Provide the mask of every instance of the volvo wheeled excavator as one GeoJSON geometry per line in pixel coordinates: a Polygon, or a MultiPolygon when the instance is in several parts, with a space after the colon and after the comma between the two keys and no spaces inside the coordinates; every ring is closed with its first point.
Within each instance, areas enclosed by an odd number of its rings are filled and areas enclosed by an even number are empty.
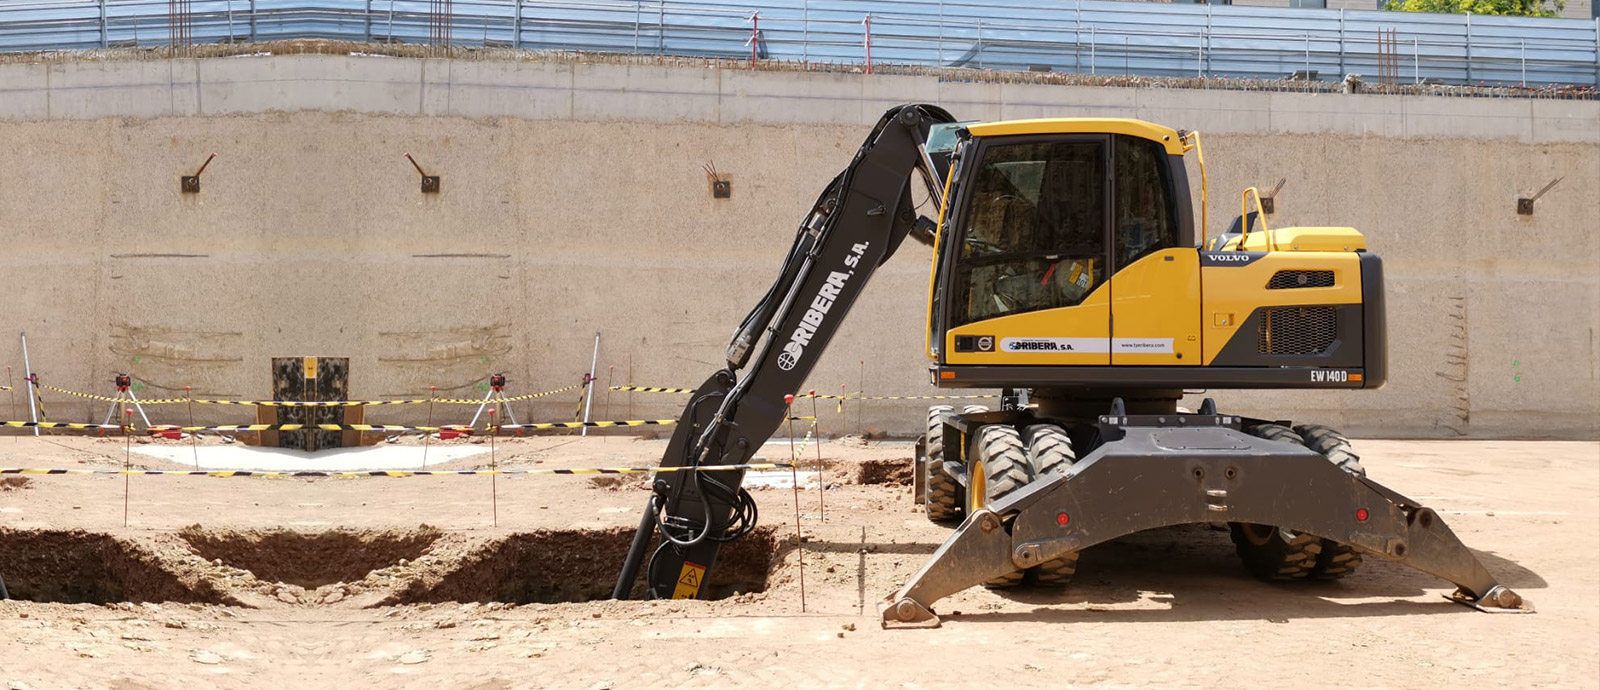
{"type": "MultiPolygon", "coordinates": [[[[934,602],[971,586],[1066,585],[1084,549],[1141,530],[1183,524],[1226,524],[1247,570],[1261,578],[1302,579],[1348,575],[1369,555],[1403,563],[1455,583],[1454,600],[1486,610],[1530,610],[1524,601],[1494,578],[1432,510],[1371,480],[1347,440],[1329,427],[1227,414],[1208,398],[1195,411],[1178,407],[1185,389],[1373,389],[1385,384],[1387,351],[1382,262],[1355,229],[1336,227],[1269,228],[1254,189],[1244,191],[1240,215],[1226,233],[1207,236],[1205,169],[1200,134],[1130,119],[1042,119],[983,123],[959,122],[938,106],[913,104],[886,111],[846,168],[824,189],[799,227],[776,280],[735,331],[723,367],[693,393],[663,456],[663,467],[747,464],[785,418],[788,407],[869,279],[909,235],[934,246],[926,317],[930,381],[940,388],[1001,389],[999,409],[932,407],[918,446],[916,492],[930,519],[960,523],[910,581],[879,603],[884,627],[937,627],[934,602]],[[1202,179],[1198,237],[1185,161],[1194,152],[1202,179]],[[913,190],[919,179],[938,217],[921,216],[913,190]]],[[[613,595],[628,598],[642,568],[648,597],[702,598],[720,546],[751,531],[758,515],[739,468],[659,473],[613,595]]]]}

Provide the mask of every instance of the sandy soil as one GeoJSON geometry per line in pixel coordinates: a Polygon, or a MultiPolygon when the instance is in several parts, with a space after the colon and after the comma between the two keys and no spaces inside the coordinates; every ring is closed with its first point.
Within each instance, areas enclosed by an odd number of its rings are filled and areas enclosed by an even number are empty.
{"type": "MultiPolygon", "coordinates": [[[[756,491],[766,533],[741,558],[747,569],[770,566],[766,589],[712,602],[495,603],[499,599],[552,600],[608,589],[617,547],[646,498],[640,482],[578,476],[292,479],[54,476],[0,483],[0,565],[13,583],[18,569],[57,573],[58,595],[119,601],[108,605],[0,601],[0,681],[9,688],[344,687],[424,688],[829,687],[1195,686],[1214,687],[1600,687],[1600,443],[1372,441],[1356,442],[1371,477],[1431,504],[1501,580],[1535,603],[1534,615],[1488,615],[1444,601],[1449,584],[1374,557],[1350,580],[1315,583],[1260,583],[1243,575],[1226,533],[1199,526],[1145,533],[1084,552],[1076,585],[1062,592],[968,590],[937,605],[947,622],[937,631],[881,631],[873,605],[919,567],[948,531],[927,521],[881,461],[910,461],[910,444],[833,441],[821,445],[827,490],[799,494],[804,550],[795,549],[795,493],[783,488],[756,491]],[[565,550],[555,530],[589,530],[565,550]]],[[[561,436],[500,442],[494,460],[503,467],[647,466],[658,461],[664,441],[561,436]]],[[[0,466],[115,467],[125,462],[122,440],[57,437],[0,438],[0,466]]],[[[769,459],[788,459],[787,445],[768,445],[769,459]]],[[[133,455],[135,466],[163,467],[159,461],[133,455]]],[[[753,588],[748,571],[732,590],[753,588]]],[[[487,456],[459,466],[487,466],[487,456]]]]}

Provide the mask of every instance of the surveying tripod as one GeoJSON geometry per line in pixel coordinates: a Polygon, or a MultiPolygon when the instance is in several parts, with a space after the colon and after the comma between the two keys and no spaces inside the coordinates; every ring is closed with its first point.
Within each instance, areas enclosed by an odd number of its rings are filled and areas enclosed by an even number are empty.
{"type": "Polygon", "coordinates": [[[469,423],[468,427],[475,428],[480,416],[490,404],[494,403],[497,409],[504,414],[503,419],[508,420],[512,424],[517,424],[512,407],[506,400],[503,391],[507,381],[504,373],[496,373],[489,376],[490,389],[469,423]]]}
{"type": "Polygon", "coordinates": [[[131,376],[123,373],[117,373],[114,380],[118,393],[115,399],[111,402],[103,424],[108,425],[117,414],[123,402],[132,402],[147,428],[152,426],[140,402],[131,390],[131,376]]]}

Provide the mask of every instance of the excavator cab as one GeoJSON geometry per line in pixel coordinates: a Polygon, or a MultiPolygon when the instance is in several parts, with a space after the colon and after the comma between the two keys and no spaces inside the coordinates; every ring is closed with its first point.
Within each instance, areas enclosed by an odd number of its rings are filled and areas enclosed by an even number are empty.
{"type": "Polygon", "coordinates": [[[1381,262],[1354,229],[1296,228],[1241,234],[1206,248],[1203,225],[1198,239],[1184,156],[1198,146],[1198,137],[1133,119],[1080,118],[973,124],[960,130],[932,270],[928,317],[928,356],[934,361],[933,384],[943,387],[1110,388],[1118,389],[1376,387],[1383,384],[1385,355],[1381,262]],[[1321,241],[1334,230],[1343,230],[1336,245],[1321,241]],[[1260,245],[1278,236],[1305,239],[1260,245]]]}

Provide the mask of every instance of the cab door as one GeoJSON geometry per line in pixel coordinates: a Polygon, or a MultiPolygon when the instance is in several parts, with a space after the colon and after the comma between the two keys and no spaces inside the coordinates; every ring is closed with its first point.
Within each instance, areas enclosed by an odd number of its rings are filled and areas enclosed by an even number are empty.
{"type": "Polygon", "coordinates": [[[941,360],[952,365],[1106,365],[1111,363],[1110,209],[1111,201],[1109,178],[1112,136],[1100,134],[999,136],[976,141],[976,164],[965,174],[954,202],[959,211],[943,249],[939,298],[944,334],[941,360]]]}
{"type": "Polygon", "coordinates": [[[1111,365],[1201,365],[1201,303],[1199,259],[1198,249],[1183,244],[1176,187],[1170,166],[1183,164],[1181,157],[1169,155],[1161,144],[1148,139],[1119,135],[1113,139],[1113,196],[1111,257],[1113,273],[1111,280],[1111,365]]]}

